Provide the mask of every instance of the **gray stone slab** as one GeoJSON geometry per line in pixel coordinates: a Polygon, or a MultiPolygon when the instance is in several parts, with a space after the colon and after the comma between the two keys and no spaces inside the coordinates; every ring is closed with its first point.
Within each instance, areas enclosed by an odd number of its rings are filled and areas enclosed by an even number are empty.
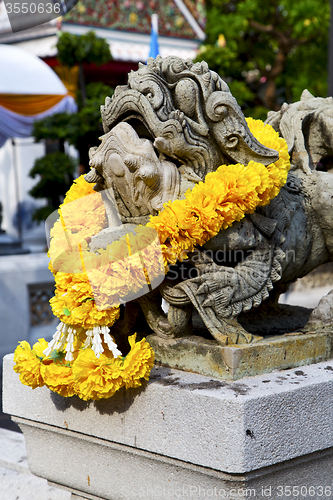
{"type": "Polygon", "coordinates": [[[214,340],[209,340],[195,335],[184,338],[163,339],[155,335],[150,335],[146,338],[154,350],[156,361],[170,367],[198,373],[223,380],[238,380],[244,377],[265,373],[269,373],[277,369],[281,370],[290,368],[294,368],[332,359],[333,330],[322,331],[302,334],[302,332],[268,337],[258,342],[228,346],[222,346],[214,340]]]}
{"type": "MultiPolygon", "coordinates": [[[[309,308],[316,308],[321,298],[325,296],[333,287],[333,276],[332,276],[330,285],[323,286],[319,286],[314,288],[300,289],[289,291],[281,295],[279,299],[279,303],[284,304],[294,305],[301,306],[309,308]]],[[[306,277],[301,279],[297,281],[297,285],[293,285],[297,287],[302,280],[308,278],[308,274],[306,277]]]]}
{"type": "Polygon", "coordinates": [[[18,376],[13,370],[13,357],[9,355],[4,358],[4,411],[17,417],[102,439],[141,450],[223,472],[238,474],[257,469],[329,448],[333,446],[333,361],[290,370],[245,378],[238,382],[222,381],[195,374],[158,367],[154,368],[149,383],[142,389],[121,391],[108,400],[87,403],[75,398],[67,399],[53,394],[45,387],[34,390],[21,384],[18,376]]]}
{"type": "MultiPolygon", "coordinates": [[[[333,449],[328,450],[244,474],[229,474],[126,446],[48,425],[33,422],[19,418],[17,420],[27,438],[29,462],[34,473],[48,478],[51,484],[65,485],[66,490],[74,493],[73,500],[103,500],[187,500],[216,499],[225,500],[250,498],[261,499],[267,497],[286,500],[291,496],[298,499],[329,498],[333,493],[332,475],[333,457],[333,449]]],[[[200,441],[200,435],[192,438],[200,441]]]]}

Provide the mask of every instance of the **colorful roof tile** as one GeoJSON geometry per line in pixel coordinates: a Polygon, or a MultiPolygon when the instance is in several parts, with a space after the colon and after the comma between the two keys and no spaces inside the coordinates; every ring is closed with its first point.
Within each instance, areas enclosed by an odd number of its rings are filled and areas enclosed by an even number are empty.
{"type": "Polygon", "coordinates": [[[63,18],[63,22],[73,24],[77,24],[87,26],[140,33],[150,34],[151,28],[151,15],[155,13],[159,15],[159,35],[163,36],[192,39],[197,39],[198,37],[188,21],[177,5],[181,1],[185,6],[201,29],[204,29],[205,23],[205,7],[204,0],[178,0],[177,2],[172,0],[80,0],[76,6],[63,18]]]}

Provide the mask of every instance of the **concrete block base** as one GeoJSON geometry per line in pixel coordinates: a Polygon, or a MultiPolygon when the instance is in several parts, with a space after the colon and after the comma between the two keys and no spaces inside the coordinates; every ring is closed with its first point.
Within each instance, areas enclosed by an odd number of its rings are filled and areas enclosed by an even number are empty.
{"type": "Polygon", "coordinates": [[[289,499],[289,486],[295,492],[300,492],[297,498],[319,498],[322,487],[326,492],[326,499],[333,495],[333,448],[280,464],[241,474],[229,474],[136,449],[73,432],[58,429],[48,425],[36,424],[23,419],[15,418],[26,438],[30,468],[34,474],[48,479],[50,485],[58,487],[65,485],[65,489],[72,492],[71,500],[128,500],[132,499],[157,500],[195,500],[203,498],[231,499],[256,498],[289,499]]]}
{"type": "Polygon", "coordinates": [[[66,399],[53,394],[46,388],[31,389],[21,384],[13,369],[12,355],[4,358],[4,411],[13,415],[25,435],[30,469],[34,474],[47,479],[52,484],[72,492],[72,499],[107,500],[176,500],[270,498],[275,500],[325,498],[333,497],[333,361],[328,361],[305,367],[246,378],[236,382],[222,381],[195,374],[159,367],[154,368],[150,381],[142,389],[122,391],[106,401],[85,403],[77,398],[66,399]]]}

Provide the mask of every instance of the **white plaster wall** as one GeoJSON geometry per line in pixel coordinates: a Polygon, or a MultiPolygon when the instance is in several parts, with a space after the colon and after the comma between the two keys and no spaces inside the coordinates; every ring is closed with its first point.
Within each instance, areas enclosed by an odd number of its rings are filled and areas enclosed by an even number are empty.
{"type": "Polygon", "coordinates": [[[28,193],[31,188],[38,182],[38,178],[33,179],[29,177],[29,172],[33,166],[36,159],[45,155],[45,147],[43,143],[34,143],[33,137],[21,139],[15,138],[15,146],[12,145],[12,141],[8,140],[0,150],[0,199],[3,205],[3,229],[13,236],[17,236],[17,231],[13,223],[14,214],[16,213],[17,202],[28,201],[36,206],[46,203],[42,200],[37,200],[31,197],[28,193]],[[14,155],[16,156],[17,174],[17,180],[16,180],[14,164],[14,155]]]}
{"type": "Polygon", "coordinates": [[[39,337],[50,339],[56,328],[57,319],[51,324],[35,327],[31,327],[28,285],[43,283],[53,283],[54,279],[48,268],[49,260],[46,253],[36,254],[5,256],[0,256],[0,359],[6,354],[12,352],[17,346],[19,341],[28,340],[32,345],[39,337]]]}

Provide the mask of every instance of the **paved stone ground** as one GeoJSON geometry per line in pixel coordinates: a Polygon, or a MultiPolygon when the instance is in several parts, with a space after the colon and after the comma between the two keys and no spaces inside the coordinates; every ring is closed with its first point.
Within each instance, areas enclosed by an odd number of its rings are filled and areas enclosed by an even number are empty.
{"type": "Polygon", "coordinates": [[[296,289],[286,293],[280,296],[279,302],[283,304],[297,305],[309,308],[315,308],[318,304],[321,298],[327,294],[333,288],[333,284],[320,287],[304,289],[296,289]]]}
{"type": "Polygon", "coordinates": [[[29,471],[27,460],[25,441],[23,434],[6,429],[0,428],[0,496],[1,500],[70,500],[71,496],[69,492],[49,486],[46,480],[35,476],[29,471]]]}
{"type": "MultiPolygon", "coordinates": [[[[25,440],[17,424],[12,421],[9,415],[3,413],[1,403],[0,414],[0,500],[70,500],[71,496],[69,492],[49,486],[46,480],[35,476],[31,473],[28,467],[25,440]]],[[[0,397],[2,401],[2,383],[1,385],[0,397]]]]}

